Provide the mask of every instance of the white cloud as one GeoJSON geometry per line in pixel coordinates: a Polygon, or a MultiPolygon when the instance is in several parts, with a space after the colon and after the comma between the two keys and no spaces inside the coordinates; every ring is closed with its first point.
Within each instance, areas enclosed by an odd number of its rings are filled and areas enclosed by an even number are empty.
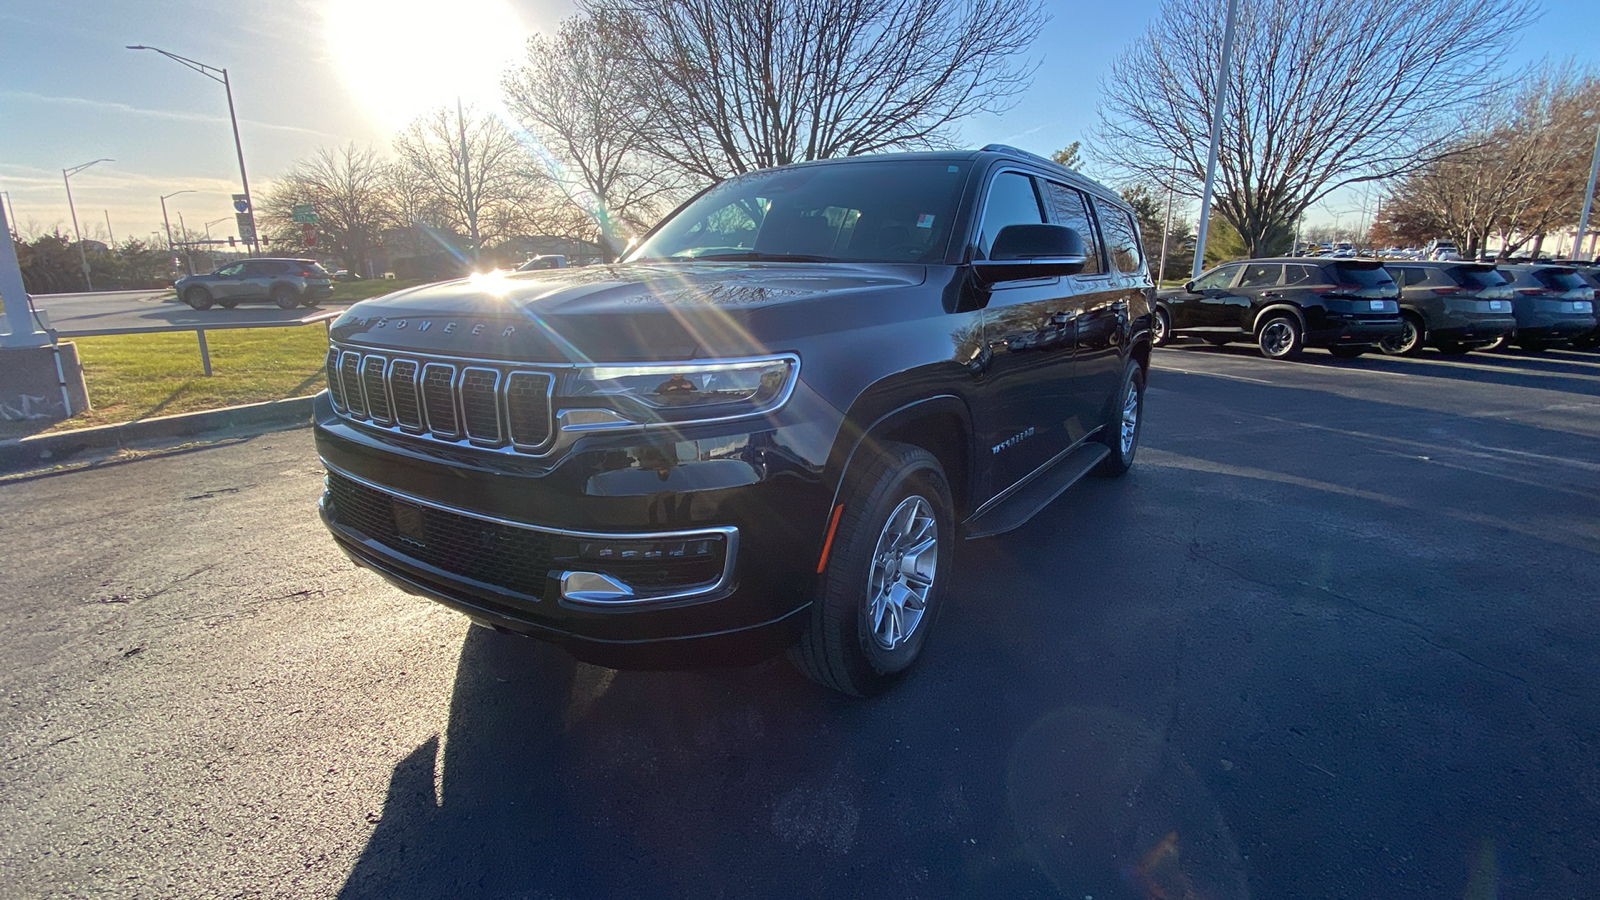
{"type": "MultiPolygon", "coordinates": [[[[117,102],[47,95],[29,91],[0,89],[0,97],[27,102],[62,105],[166,120],[228,125],[230,120],[222,117],[208,114],[169,110],[148,109],[117,102]]],[[[253,128],[333,138],[339,137],[326,132],[295,126],[261,122],[249,119],[240,119],[241,125],[253,128]]]]}

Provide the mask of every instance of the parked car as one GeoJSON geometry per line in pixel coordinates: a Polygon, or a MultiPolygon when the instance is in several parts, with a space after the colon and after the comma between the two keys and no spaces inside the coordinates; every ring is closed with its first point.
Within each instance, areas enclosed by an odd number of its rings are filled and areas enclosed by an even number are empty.
{"type": "Polygon", "coordinates": [[[1265,357],[1283,360],[1296,358],[1305,347],[1325,347],[1340,358],[1355,358],[1382,340],[1399,336],[1403,329],[1398,306],[1399,289],[1379,261],[1358,259],[1301,260],[1284,258],[1251,260],[1220,265],[1179,289],[1158,294],[1154,343],[1160,347],[1176,336],[1194,336],[1218,346],[1252,339],[1265,357]]]}
{"type": "Polygon", "coordinates": [[[347,269],[339,268],[332,273],[333,280],[337,282],[348,282],[362,280],[361,276],[347,269]]]}
{"type": "Polygon", "coordinates": [[[1456,244],[1450,241],[1440,240],[1433,240],[1427,246],[1425,252],[1425,259],[1436,261],[1454,261],[1462,259],[1456,244]]]}
{"type": "Polygon", "coordinates": [[[1455,355],[1486,347],[1515,333],[1517,324],[1512,307],[1513,292],[1509,280],[1492,265],[1472,263],[1421,261],[1402,264],[1390,263],[1385,266],[1401,289],[1400,304],[1403,332],[1378,344],[1381,350],[1388,355],[1412,356],[1420,353],[1424,346],[1432,346],[1446,354],[1455,355]]]}
{"type": "Polygon", "coordinates": [[[567,256],[550,253],[549,255],[538,255],[530,258],[517,267],[516,271],[523,272],[564,268],[568,267],[567,256]]]}
{"type": "Polygon", "coordinates": [[[885,689],[917,660],[953,579],[955,542],[1017,528],[1089,470],[1117,476],[1135,462],[1150,353],[1152,286],[1132,211],[1115,192],[1035,155],[994,144],[981,150],[850,157],[757,171],[710,186],[649,232],[621,263],[596,270],[556,269],[425,286],[356,304],[331,325],[327,391],[315,399],[315,443],[328,475],[320,510],[335,541],[355,562],[498,629],[540,637],[605,666],[695,665],[765,656],[789,644],[798,667],[817,682],[854,696],[885,689]]]}
{"type": "Polygon", "coordinates": [[[1499,267],[1511,280],[1513,309],[1517,323],[1516,345],[1525,350],[1536,352],[1586,337],[1597,328],[1594,307],[1595,290],[1573,267],[1530,264],[1499,267]]]}
{"type": "MultiPolygon", "coordinates": [[[[1596,290],[1596,298],[1600,300],[1600,269],[1591,264],[1582,264],[1573,266],[1578,275],[1592,288],[1596,290]]],[[[1588,334],[1575,338],[1572,342],[1573,347],[1586,350],[1600,347],[1600,324],[1596,329],[1588,334]]],[[[1600,319],[1600,309],[1596,309],[1597,319],[1600,319]]]]}
{"type": "Polygon", "coordinates": [[[299,305],[314,306],[332,291],[332,276],[314,260],[279,258],[255,258],[232,263],[207,274],[187,276],[176,281],[175,288],[180,299],[197,310],[204,310],[216,305],[230,309],[247,300],[270,300],[282,309],[292,309],[299,305]]]}

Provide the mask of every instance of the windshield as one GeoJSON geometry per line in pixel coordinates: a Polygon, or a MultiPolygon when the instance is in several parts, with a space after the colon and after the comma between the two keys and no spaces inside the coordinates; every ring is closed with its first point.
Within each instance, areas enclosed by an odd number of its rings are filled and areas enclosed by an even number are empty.
{"type": "Polygon", "coordinates": [[[960,194],[969,166],[965,161],[923,160],[858,161],[763,171],[727,181],[712,188],[675,215],[623,261],[628,262],[667,260],[745,260],[931,263],[944,258],[960,194]]]}

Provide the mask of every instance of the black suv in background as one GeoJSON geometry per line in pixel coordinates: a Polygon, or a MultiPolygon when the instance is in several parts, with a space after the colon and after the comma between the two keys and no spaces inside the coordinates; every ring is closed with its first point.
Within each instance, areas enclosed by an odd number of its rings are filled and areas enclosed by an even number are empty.
{"type": "Polygon", "coordinates": [[[1267,358],[1284,360],[1296,358],[1305,347],[1326,347],[1339,358],[1355,358],[1380,341],[1398,336],[1403,330],[1397,300],[1400,290],[1379,261],[1358,259],[1315,261],[1301,258],[1253,259],[1217,266],[1179,289],[1158,294],[1155,328],[1155,345],[1162,346],[1175,336],[1197,336],[1217,346],[1252,339],[1267,358]]]}
{"type": "Polygon", "coordinates": [[[1089,470],[1117,476],[1135,460],[1149,360],[1152,287],[1131,209],[1113,192],[1047,160],[994,144],[979,151],[853,157],[759,171],[710,187],[654,228],[620,264],[493,275],[411,289],[356,304],[331,325],[327,390],[315,400],[315,443],[328,475],[320,510],[335,541],[356,562],[492,627],[555,641],[580,658],[611,666],[684,666],[757,658],[793,644],[792,660],[813,680],[852,695],[883,689],[919,657],[953,577],[955,542],[1016,529],[1089,470]]]}
{"type": "MultiPolygon", "coordinates": [[[[1576,273],[1592,288],[1596,290],[1596,302],[1600,302],[1600,268],[1585,264],[1574,266],[1576,273]]],[[[1593,349],[1600,346],[1600,322],[1597,322],[1597,328],[1588,334],[1577,338],[1572,341],[1572,346],[1579,349],[1593,349]]],[[[1600,320],[1600,309],[1596,309],[1597,320],[1600,320]]]]}
{"type": "Polygon", "coordinates": [[[1486,347],[1514,334],[1518,328],[1512,305],[1513,292],[1508,278],[1491,264],[1425,261],[1402,264],[1389,263],[1385,266],[1401,288],[1400,303],[1403,333],[1379,343],[1380,350],[1389,355],[1412,356],[1431,345],[1444,354],[1455,355],[1486,347]]]}
{"type": "Polygon", "coordinates": [[[232,263],[207,274],[187,276],[174,283],[179,299],[198,310],[209,309],[213,304],[229,309],[246,300],[270,300],[282,309],[292,309],[299,305],[314,306],[332,291],[333,276],[315,260],[280,258],[253,258],[232,263]]]}
{"type": "Polygon", "coordinates": [[[1530,264],[1501,266],[1500,270],[1511,280],[1513,310],[1517,324],[1515,341],[1522,350],[1537,351],[1583,339],[1597,328],[1594,307],[1595,290],[1573,267],[1530,264]]]}

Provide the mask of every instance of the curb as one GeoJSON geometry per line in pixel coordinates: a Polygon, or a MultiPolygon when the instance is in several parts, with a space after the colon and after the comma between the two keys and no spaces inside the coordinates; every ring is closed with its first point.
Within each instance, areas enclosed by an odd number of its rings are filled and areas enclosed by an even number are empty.
{"type": "Polygon", "coordinates": [[[11,473],[47,465],[56,465],[85,452],[106,450],[115,451],[135,446],[147,447],[170,443],[175,439],[203,437],[220,432],[264,432],[310,426],[314,395],[148,419],[40,435],[0,442],[0,473],[11,473]]]}

